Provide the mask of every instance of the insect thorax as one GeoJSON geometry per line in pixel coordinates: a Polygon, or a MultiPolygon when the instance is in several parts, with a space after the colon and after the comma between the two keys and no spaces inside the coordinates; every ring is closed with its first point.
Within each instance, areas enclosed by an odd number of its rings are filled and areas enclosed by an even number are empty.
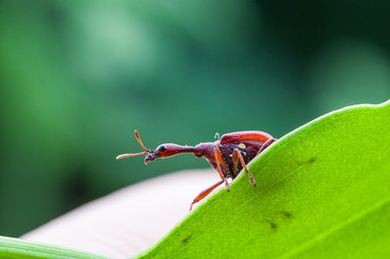
{"type": "Polygon", "coordinates": [[[242,169],[241,163],[237,162],[235,167],[233,160],[233,151],[235,148],[239,149],[244,159],[245,163],[248,163],[256,156],[259,149],[257,146],[248,145],[242,144],[225,144],[218,146],[221,151],[223,158],[226,163],[228,167],[227,169],[223,169],[223,170],[230,178],[234,179],[239,173],[242,169]]]}

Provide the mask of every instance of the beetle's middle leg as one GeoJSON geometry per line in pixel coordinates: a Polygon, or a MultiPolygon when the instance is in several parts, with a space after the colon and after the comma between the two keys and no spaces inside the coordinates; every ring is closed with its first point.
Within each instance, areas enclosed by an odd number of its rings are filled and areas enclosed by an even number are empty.
{"type": "Polygon", "coordinates": [[[249,170],[242,155],[240,150],[238,148],[234,148],[232,156],[233,161],[233,165],[236,169],[238,165],[239,162],[246,173],[247,174],[249,179],[249,183],[253,185],[254,186],[256,186],[256,181],[253,175],[249,170]]]}
{"type": "Polygon", "coordinates": [[[228,167],[225,161],[219,148],[218,147],[214,147],[214,149],[213,149],[216,166],[215,168],[218,173],[223,181],[225,182],[225,186],[228,191],[230,190],[230,188],[229,183],[228,183],[226,174],[222,171],[221,164],[227,171],[228,167]]]}

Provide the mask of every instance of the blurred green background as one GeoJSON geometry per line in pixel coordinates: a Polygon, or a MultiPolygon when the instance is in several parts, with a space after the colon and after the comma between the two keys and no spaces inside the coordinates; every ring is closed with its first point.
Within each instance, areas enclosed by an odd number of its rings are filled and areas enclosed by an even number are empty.
{"type": "Polygon", "coordinates": [[[120,152],[141,151],[131,134],[134,128],[139,129],[147,146],[153,147],[162,142],[189,144],[213,140],[214,134],[247,129],[261,129],[279,137],[306,122],[324,113],[350,104],[368,102],[382,102],[390,97],[390,36],[388,26],[390,22],[390,1],[272,1],[200,0],[74,1],[28,1],[10,0],[0,2],[0,111],[1,117],[0,140],[0,235],[18,236],[86,202],[143,179],[186,168],[209,167],[205,161],[186,156],[158,162],[145,167],[141,158],[117,161],[113,158],[120,152]]]}

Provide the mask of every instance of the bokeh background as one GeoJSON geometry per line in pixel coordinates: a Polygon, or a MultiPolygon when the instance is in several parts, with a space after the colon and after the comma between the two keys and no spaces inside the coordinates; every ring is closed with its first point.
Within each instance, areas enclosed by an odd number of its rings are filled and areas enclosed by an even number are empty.
{"type": "Polygon", "coordinates": [[[376,103],[384,101],[390,96],[390,50],[389,17],[390,1],[308,1],[199,0],[55,1],[37,1],[3,0],[0,4],[0,203],[0,235],[18,236],[86,202],[143,179],[186,168],[209,167],[205,161],[185,156],[144,166],[141,158],[117,161],[113,158],[120,152],[141,151],[131,134],[134,128],[139,129],[147,146],[153,147],[162,142],[189,144],[213,140],[214,134],[247,129],[262,129],[278,137],[322,114],[347,105],[357,103],[376,103]]]}

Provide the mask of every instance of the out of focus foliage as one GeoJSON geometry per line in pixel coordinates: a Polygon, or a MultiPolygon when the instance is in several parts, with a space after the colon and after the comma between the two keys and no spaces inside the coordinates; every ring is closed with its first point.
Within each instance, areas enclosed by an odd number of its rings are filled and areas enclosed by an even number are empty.
{"type": "Polygon", "coordinates": [[[261,129],[278,136],[323,113],[352,103],[379,102],[388,99],[390,92],[390,35],[388,31],[390,2],[310,1],[244,1],[222,0],[200,1],[193,0],[181,1],[145,0],[139,1],[38,1],[2,0],[0,4],[0,112],[1,116],[0,139],[0,235],[19,235],[76,206],[139,180],[180,169],[194,167],[207,167],[207,163],[189,156],[159,162],[144,168],[141,158],[124,161],[114,161],[116,153],[140,150],[131,133],[134,128],[139,129],[147,146],[153,147],[162,142],[175,142],[189,144],[212,140],[215,132],[225,132],[248,129],[261,129]],[[143,176],[136,172],[149,172],[143,176]]]}

